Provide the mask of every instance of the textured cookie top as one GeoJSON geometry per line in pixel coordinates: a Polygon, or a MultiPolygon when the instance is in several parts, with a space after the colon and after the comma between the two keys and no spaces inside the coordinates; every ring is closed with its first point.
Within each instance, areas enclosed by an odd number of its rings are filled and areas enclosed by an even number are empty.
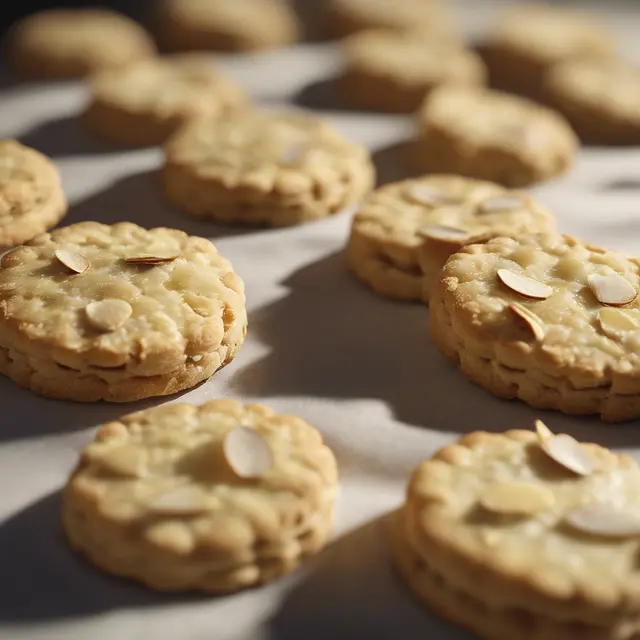
{"type": "Polygon", "coordinates": [[[330,0],[330,6],[333,11],[359,24],[364,28],[388,28],[404,30],[439,31],[451,29],[449,18],[441,3],[436,0],[330,0]]]}
{"type": "Polygon", "coordinates": [[[168,164],[185,166],[205,177],[225,178],[229,181],[245,181],[249,187],[259,190],[269,190],[277,179],[279,190],[293,193],[310,189],[314,179],[339,180],[342,173],[369,162],[369,155],[365,148],[345,140],[325,121],[300,115],[243,113],[229,116],[220,120],[209,119],[191,122],[180,131],[164,146],[168,164]]]}
{"type": "Polygon", "coordinates": [[[582,105],[588,109],[598,109],[622,120],[640,125],[640,68],[626,64],[618,60],[596,59],[574,60],[554,66],[547,77],[547,87],[557,101],[567,100],[576,105],[582,105]]]}
{"type": "Polygon", "coordinates": [[[316,519],[325,515],[337,495],[337,469],[334,454],[323,444],[321,435],[302,419],[288,415],[279,415],[263,405],[243,405],[235,400],[214,400],[201,406],[182,404],[159,407],[126,416],[99,429],[95,442],[86,448],[66,490],[66,499],[77,508],[89,503],[104,519],[123,525],[134,524],[139,535],[149,543],[175,553],[189,553],[197,549],[229,554],[271,542],[285,542],[316,526],[316,519]]]}
{"type": "Polygon", "coordinates": [[[208,57],[195,55],[172,56],[160,59],[153,59],[133,64],[122,70],[106,72],[95,78],[92,87],[94,100],[115,105],[119,108],[138,113],[147,113],[169,117],[186,117],[194,115],[218,115],[230,107],[242,104],[246,99],[244,92],[238,87],[218,73],[208,57]]]}
{"type": "Polygon", "coordinates": [[[371,73],[387,75],[407,82],[434,83],[445,81],[456,81],[472,84],[482,84],[486,75],[483,63],[477,55],[465,49],[453,41],[445,39],[425,39],[424,35],[381,30],[372,30],[356,34],[344,40],[343,47],[347,65],[353,69],[371,73]]]}
{"type": "Polygon", "coordinates": [[[146,376],[167,373],[183,366],[187,358],[217,351],[226,345],[241,342],[246,322],[243,284],[228,262],[208,240],[165,228],[147,230],[130,223],[121,223],[110,226],[92,222],[83,222],[40,235],[27,244],[5,255],[0,262],[0,345],[40,358],[51,358],[60,364],[78,370],[94,367],[125,370],[132,375],[146,376]]]}
{"type": "Polygon", "coordinates": [[[193,0],[165,0],[162,9],[166,18],[177,21],[182,25],[196,30],[209,31],[215,33],[254,37],[258,33],[263,32],[270,39],[280,35],[292,40],[297,36],[298,26],[296,18],[288,5],[280,0],[193,0]]]}
{"type": "MultiPolygon", "coordinates": [[[[594,444],[580,444],[568,436],[520,431],[509,431],[503,434],[473,433],[465,436],[456,444],[446,447],[417,469],[409,484],[407,506],[414,519],[415,534],[418,541],[430,541],[452,552],[451,563],[467,569],[481,565],[489,579],[482,584],[484,598],[500,600],[500,606],[517,607],[548,615],[552,606],[558,615],[569,615],[589,603],[589,609],[580,616],[594,620],[618,616],[623,609],[640,610],[640,469],[632,458],[615,454],[594,444]]],[[[442,552],[432,561],[446,563],[449,556],[442,552]]],[[[481,587],[468,584],[463,588],[475,590],[481,587]]]]}
{"type": "Polygon", "coordinates": [[[546,63],[551,63],[574,56],[608,54],[614,49],[614,38],[604,25],[600,24],[591,16],[579,12],[565,11],[548,5],[536,6],[532,4],[506,11],[490,40],[491,46],[508,48],[522,53],[546,63]]]}
{"type": "Polygon", "coordinates": [[[36,213],[38,209],[46,207],[61,198],[61,187],[59,174],[57,169],[50,160],[40,153],[13,140],[0,140],[0,240],[2,236],[2,228],[16,222],[25,215],[36,213]]]}
{"type": "Polygon", "coordinates": [[[482,245],[470,245],[451,257],[440,275],[445,308],[454,319],[456,330],[464,341],[485,354],[519,370],[526,368],[533,376],[545,371],[553,386],[568,385],[574,389],[609,388],[611,393],[638,393],[637,378],[640,367],[640,301],[636,298],[640,287],[640,262],[636,259],[561,235],[527,236],[519,239],[496,238],[482,245]],[[525,309],[531,320],[523,322],[509,307],[514,304],[525,309]]]}
{"type": "Polygon", "coordinates": [[[155,53],[155,47],[150,37],[141,26],[125,16],[111,11],[99,9],[71,10],[63,10],[43,11],[26,18],[14,27],[12,35],[14,46],[18,48],[16,55],[33,55],[50,56],[55,60],[62,62],[66,60],[83,66],[88,70],[120,66],[134,60],[151,56],[155,53]]]}
{"type": "Polygon", "coordinates": [[[453,137],[470,141],[482,146],[514,149],[521,155],[542,155],[564,151],[570,156],[578,144],[574,133],[564,118],[552,110],[525,99],[505,93],[474,87],[464,87],[442,86],[434,91],[426,100],[418,115],[421,128],[427,131],[431,127],[448,132],[453,137]]]}
{"type": "Polygon", "coordinates": [[[364,234],[379,241],[389,242],[408,247],[418,247],[428,241],[448,246],[452,252],[462,246],[491,236],[552,231],[555,225],[552,216],[530,196],[524,193],[509,190],[493,183],[448,175],[434,175],[426,177],[408,180],[383,186],[374,192],[365,202],[354,218],[353,227],[360,234],[364,234]]]}

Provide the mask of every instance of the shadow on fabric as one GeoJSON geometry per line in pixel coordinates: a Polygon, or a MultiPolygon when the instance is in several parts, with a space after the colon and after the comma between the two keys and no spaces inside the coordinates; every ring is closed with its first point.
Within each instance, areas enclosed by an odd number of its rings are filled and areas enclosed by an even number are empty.
{"type": "Polygon", "coordinates": [[[212,221],[197,218],[183,212],[164,201],[158,170],[149,170],[129,175],[116,181],[105,189],[73,205],[64,221],[64,225],[89,220],[110,224],[126,221],[148,228],[157,227],[167,227],[180,229],[191,235],[213,238],[217,238],[242,235],[264,231],[263,229],[239,226],[235,227],[219,225],[212,221]]]}
{"type": "Polygon", "coordinates": [[[471,640],[471,636],[442,621],[420,607],[406,587],[400,581],[393,568],[388,545],[388,516],[375,520],[349,533],[331,544],[317,556],[309,560],[302,571],[303,577],[284,598],[278,611],[269,622],[269,638],[276,640],[298,640],[303,637],[312,640],[353,640],[360,637],[369,640],[388,640],[393,637],[408,640],[423,640],[427,638],[446,638],[450,640],[471,640]]]}

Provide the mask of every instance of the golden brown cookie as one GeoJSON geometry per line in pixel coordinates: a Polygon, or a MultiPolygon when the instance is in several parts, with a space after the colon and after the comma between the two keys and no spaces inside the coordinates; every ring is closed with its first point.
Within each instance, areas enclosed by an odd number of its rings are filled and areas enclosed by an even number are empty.
{"type": "Polygon", "coordinates": [[[516,239],[501,238],[463,248],[449,259],[441,272],[430,299],[430,327],[433,340],[443,353],[456,362],[465,375],[497,396],[508,399],[518,398],[537,408],[557,409],[569,414],[598,414],[608,422],[640,418],[640,304],[636,296],[640,288],[640,262],[621,253],[586,244],[570,237],[550,234],[516,239]]]}
{"type": "Polygon", "coordinates": [[[152,588],[164,591],[202,590],[211,593],[227,593],[277,579],[324,546],[330,534],[338,485],[336,459],[317,431],[299,417],[278,414],[263,405],[244,405],[232,399],[219,399],[200,406],[174,404],[131,414],[99,428],[95,442],[86,447],[63,493],[63,524],[69,543],[103,571],[141,582],[152,588]]]}
{"type": "Polygon", "coordinates": [[[168,49],[174,51],[197,51],[210,50],[235,52],[273,49],[289,45],[299,38],[299,26],[295,15],[290,6],[282,0],[164,0],[160,5],[157,20],[159,41],[168,49]]]}
{"type": "Polygon", "coordinates": [[[579,11],[573,11],[547,4],[536,5],[531,3],[512,7],[505,11],[489,38],[479,47],[488,68],[492,84],[502,89],[538,99],[544,95],[543,88],[545,74],[555,65],[571,59],[585,59],[609,56],[615,51],[615,36],[595,18],[579,11]]]}
{"type": "Polygon", "coordinates": [[[358,277],[380,295],[401,300],[422,300],[428,303],[431,288],[448,257],[463,246],[486,240],[495,236],[516,236],[523,233],[547,232],[555,230],[554,218],[543,207],[527,194],[508,190],[496,184],[448,175],[433,175],[383,186],[370,195],[355,215],[346,252],[350,268],[358,277]]]}
{"type": "Polygon", "coordinates": [[[568,122],[558,113],[523,98],[477,87],[442,86],[431,93],[418,113],[419,137],[409,148],[411,162],[417,169],[426,173],[450,173],[495,182],[511,188],[524,187],[563,175],[572,165],[578,146],[578,141],[568,122]]]}
{"type": "Polygon", "coordinates": [[[640,145],[640,68],[616,59],[579,59],[554,66],[546,77],[544,87],[545,100],[565,116],[583,141],[587,143],[609,145],[640,145]]]}
{"type": "Polygon", "coordinates": [[[540,435],[522,430],[496,434],[473,432],[420,465],[410,479],[405,504],[393,522],[393,545],[396,564],[402,578],[418,598],[431,609],[489,640],[634,640],[640,627],[640,569],[636,560],[640,549],[640,469],[631,457],[615,454],[594,444],[582,444],[567,435],[554,435],[543,428],[540,435]]]}
{"type": "Polygon", "coordinates": [[[345,63],[344,70],[337,80],[337,89],[344,103],[351,107],[380,111],[406,113],[415,111],[434,88],[443,84],[463,85],[482,85],[485,80],[485,68],[480,58],[452,39],[434,37],[429,40],[419,33],[406,33],[387,30],[371,30],[356,34],[346,39],[342,46],[345,63]]]}
{"type": "Polygon", "coordinates": [[[160,145],[183,124],[196,117],[218,117],[247,105],[248,99],[241,89],[219,74],[208,57],[192,54],[153,59],[133,64],[121,70],[102,73],[92,80],[92,99],[83,120],[88,128],[106,138],[125,145],[138,146],[160,145]]]}
{"type": "Polygon", "coordinates": [[[63,191],[58,170],[50,160],[40,153],[13,140],[0,140],[0,246],[9,246],[26,241],[54,226],[64,217],[67,211],[67,201],[63,191]]]}
{"type": "Polygon", "coordinates": [[[85,221],[44,234],[5,255],[0,262],[0,371],[18,384],[43,396],[84,402],[97,401],[126,402],[152,396],[172,394],[198,384],[233,360],[246,335],[245,287],[228,262],[208,240],[165,228],[147,230],[131,223],[108,225],[85,221]]]}
{"type": "Polygon", "coordinates": [[[243,113],[220,119],[199,120],[187,125],[169,140],[165,148],[165,163],[162,173],[163,187],[168,200],[191,214],[225,223],[279,226],[293,225],[326,217],[358,203],[371,189],[375,179],[373,166],[367,149],[344,139],[325,121],[296,114],[275,114],[243,113]]]}
{"type": "Polygon", "coordinates": [[[442,2],[438,0],[327,0],[327,28],[334,37],[342,37],[370,29],[378,29],[406,31],[416,30],[421,32],[426,36],[436,34],[451,34],[453,29],[450,17],[442,2]]]}
{"type": "Polygon", "coordinates": [[[155,56],[155,46],[152,39],[141,26],[125,16],[105,9],[57,9],[33,14],[15,25],[10,31],[7,44],[7,61],[11,68],[21,76],[38,79],[78,77],[105,70],[119,68],[129,63],[155,56]]]}

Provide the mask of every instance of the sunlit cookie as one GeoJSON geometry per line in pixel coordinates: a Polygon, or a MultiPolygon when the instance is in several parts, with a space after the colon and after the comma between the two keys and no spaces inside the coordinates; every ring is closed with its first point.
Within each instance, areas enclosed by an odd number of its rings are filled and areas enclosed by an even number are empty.
{"type": "Polygon", "coordinates": [[[263,405],[245,405],[229,399],[211,401],[203,405],[173,404],[129,415],[100,427],[94,442],[86,447],[63,493],[63,527],[70,544],[106,572],[138,581],[160,591],[198,590],[213,593],[226,593],[272,581],[296,568],[308,556],[322,549],[330,534],[338,485],[336,459],[317,431],[297,416],[279,415],[263,405]]]}
{"type": "Polygon", "coordinates": [[[416,169],[429,173],[451,173],[494,182],[510,187],[523,187],[561,176],[572,166],[578,147],[578,141],[568,122],[558,113],[523,98],[482,88],[444,86],[433,91],[417,114],[419,135],[410,148],[410,158],[416,169]]]}
{"type": "Polygon", "coordinates": [[[518,398],[538,408],[555,409],[572,414],[597,414],[609,422],[640,418],[640,304],[637,295],[640,290],[640,262],[621,253],[586,244],[567,236],[550,234],[515,238],[500,238],[465,247],[449,258],[438,278],[430,299],[430,331],[435,344],[473,381],[502,398],[518,398]]]}
{"type": "Polygon", "coordinates": [[[167,199],[191,214],[225,223],[288,226],[327,217],[356,204],[370,191],[374,183],[374,168],[368,151],[362,146],[345,139],[323,120],[295,114],[269,114],[244,113],[221,119],[199,120],[185,126],[165,146],[165,163],[162,172],[162,182],[167,199]]]}
{"type": "Polygon", "coordinates": [[[410,479],[405,504],[395,518],[392,538],[395,561],[402,579],[420,601],[435,612],[489,640],[634,640],[640,623],[640,569],[636,560],[640,551],[640,469],[632,458],[611,452],[595,444],[582,444],[567,435],[553,435],[540,424],[539,434],[520,430],[495,434],[475,432],[446,447],[417,468],[410,479]]]}
{"type": "Polygon", "coordinates": [[[91,80],[92,98],[83,119],[84,124],[98,135],[121,144],[132,146],[160,145],[174,132],[191,119],[198,117],[220,117],[248,105],[248,98],[242,90],[217,71],[212,61],[204,55],[185,54],[139,62],[120,70],[101,73],[91,80]]]}
{"type": "Polygon", "coordinates": [[[448,257],[463,246],[487,240],[491,237],[536,232],[552,231],[555,226],[553,216],[528,194],[508,190],[496,184],[450,175],[433,175],[383,186],[369,196],[354,217],[349,242],[346,250],[350,269],[364,282],[380,295],[396,299],[429,301],[430,291],[448,257]]]}
{"type": "Polygon", "coordinates": [[[3,256],[0,265],[0,371],[16,383],[46,397],[85,402],[101,400],[123,402],[175,393],[193,387],[233,360],[243,342],[246,331],[244,284],[210,241],[168,228],[144,229],[132,223],[119,223],[111,226],[92,222],[82,222],[37,236],[33,240],[3,256]]]}

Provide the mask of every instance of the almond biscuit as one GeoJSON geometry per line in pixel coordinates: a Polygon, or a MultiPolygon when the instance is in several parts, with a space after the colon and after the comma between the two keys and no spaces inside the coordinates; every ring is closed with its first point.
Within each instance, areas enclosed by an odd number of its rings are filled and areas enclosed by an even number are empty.
{"type": "Polygon", "coordinates": [[[556,65],[572,59],[583,59],[609,57],[615,52],[615,37],[606,26],[590,15],[579,11],[573,11],[543,3],[539,4],[527,3],[507,9],[502,16],[491,34],[479,48],[487,65],[492,84],[504,90],[519,93],[537,100],[543,96],[543,86],[546,73],[556,65]]]}
{"type": "Polygon", "coordinates": [[[293,225],[330,216],[358,203],[372,189],[375,179],[375,171],[368,151],[364,147],[343,139],[326,121],[307,116],[284,113],[279,114],[243,113],[220,119],[202,119],[187,125],[165,144],[165,161],[162,178],[165,195],[169,201],[191,214],[224,223],[281,226],[293,225]]]}
{"type": "Polygon", "coordinates": [[[405,33],[381,30],[371,30],[352,35],[341,44],[345,61],[343,73],[336,80],[337,89],[344,103],[353,108],[387,112],[410,113],[417,109],[432,89],[443,84],[465,85],[482,85],[485,80],[484,65],[479,57],[451,38],[426,38],[418,32],[405,33]]]}
{"type": "Polygon", "coordinates": [[[619,60],[599,59],[578,59],[554,66],[546,77],[544,86],[545,100],[565,116],[583,141],[588,144],[611,145],[640,145],[640,67],[619,60]]]}
{"type": "Polygon", "coordinates": [[[476,431],[438,452],[433,458],[421,464],[411,477],[404,505],[393,521],[393,549],[399,573],[416,596],[432,610],[490,640],[574,640],[633,640],[640,629],[640,571],[637,560],[640,549],[640,468],[631,457],[615,454],[595,444],[581,444],[569,436],[517,431],[495,434],[476,431]],[[587,465],[578,474],[570,465],[577,457],[587,465]],[[563,444],[549,453],[551,442],[563,444]]]}
{"type": "Polygon", "coordinates": [[[124,15],[104,9],[57,9],[33,14],[16,24],[9,33],[7,45],[7,59],[10,67],[19,75],[36,79],[80,77],[103,70],[119,68],[132,62],[154,56],[156,52],[153,40],[142,27],[124,15]]]}
{"type": "Polygon", "coordinates": [[[608,422],[640,418],[640,303],[636,295],[640,289],[640,261],[618,252],[587,244],[567,236],[548,234],[511,239],[504,237],[465,247],[449,258],[439,275],[430,299],[430,329],[433,340],[443,353],[457,363],[465,375],[497,396],[508,399],[518,398],[537,408],[555,409],[571,414],[598,414],[608,422]]]}
{"type": "Polygon", "coordinates": [[[246,335],[245,287],[228,262],[208,240],[165,228],[147,230],[131,223],[108,225],[85,221],[41,235],[4,256],[0,262],[0,371],[18,384],[46,397],[85,402],[96,401],[126,402],[152,396],[172,394],[202,382],[234,358],[246,335]]]}
{"type": "Polygon", "coordinates": [[[37,151],[25,146],[14,140],[0,140],[0,246],[11,246],[28,240],[54,226],[65,216],[68,208],[66,198],[62,188],[59,172],[53,163],[46,157],[37,151]]]}
{"type": "Polygon", "coordinates": [[[572,165],[578,148],[578,141],[568,122],[558,113],[523,98],[477,87],[443,86],[432,92],[418,112],[419,137],[409,149],[411,163],[419,170],[429,173],[452,173],[495,182],[511,188],[523,187],[555,178],[567,172],[572,165]]]}
{"type": "Polygon", "coordinates": [[[129,146],[142,146],[159,145],[190,119],[198,117],[218,117],[244,106],[249,101],[243,91],[229,80],[219,74],[208,57],[191,54],[154,59],[132,64],[121,70],[105,72],[92,79],[92,99],[83,118],[84,124],[95,133],[115,142],[129,146]]]}
{"type": "Polygon", "coordinates": [[[554,219],[542,206],[525,193],[510,191],[496,184],[450,175],[433,175],[382,186],[369,196],[354,218],[347,250],[349,266],[358,277],[380,295],[396,299],[429,301],[429,294],[440,270],[450,255],[465,245],[487,240],[495,236],[516,236],[523,233],[554,231],[554,219]]]}
{"type": "Polygon", "coordinates": [[[284,0],[164,0],[160,3],[157,18],[157,32],[159,40],[170,51],[203,51],[210,50],[235,52],[265,50],[286,46],[296,41],[299,36],[300,27],[296,17],[290,6],[284,0]]]}
{"type": "Polygon", "coordinates": [[[200,406],[173,404],[131,414],[99,428],[95,441],[84,449],[63,493],[62,520],[69,543],[105,572],[139,581],[158,591],[199,590],[214,594],[229,592],[271,581],[296,568],[305,558],[323,548],[330,534],[338,485],[336,459],[317,431],[299,417],[278,414],[263,405],[244,405],[232,399],[219,399],[200,406]]]}

